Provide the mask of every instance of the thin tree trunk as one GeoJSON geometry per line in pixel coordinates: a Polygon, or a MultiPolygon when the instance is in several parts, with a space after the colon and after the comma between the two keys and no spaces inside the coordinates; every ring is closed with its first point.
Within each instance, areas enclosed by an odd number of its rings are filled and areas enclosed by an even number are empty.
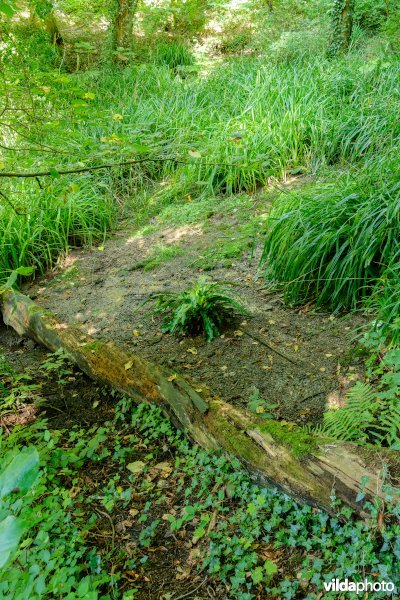
{"type": "Polygon", "coordinates": [[[133,20],[137,5],[137,0],[118,0],[118,4],[114,27],[115,47],[115,51],[119,48],[129,48],[132,38],[133,20]]]}
{"type": "Polygon", "coordinates": [[[330,51],[331,54],[336,54],[343,51],[346,51],[349,47],[351,40],[353,24],[354,0],[333,0],[332,15],[332,39],[330,51]]]}
{"type": "Polygon", "coordinates": [[[53,315],[37,305],[25,295],[10,291],[0,296],[0,305],[5,323],[13,328],[21,335],[32,338],[52,351],[63,348],[79,368],[93,379],[116,389],[138,402],[147,402],[160,406],[173,422],[202,447],[215,451],[219,449],[237,457],[248,470],[263,484],[274,484],[296,498],[330,510],[332,489],[343,502],[362,514],[363,502],[383,495],[381,472],[396,474],[400,471],[400,453],[374,449],[367,450],[353,444],[335,442],[306,433],[300,428],[289,429],[277,422],[263,419],[249,412],[226,403],[217,397],[195,389],[181,376],[161,367],[156,366],[136,355],[126,352],[112,343],[94,339],[74,326],[58,322],[53,315]],[[363,500],[355,501],[362,484],[363,500]]]}

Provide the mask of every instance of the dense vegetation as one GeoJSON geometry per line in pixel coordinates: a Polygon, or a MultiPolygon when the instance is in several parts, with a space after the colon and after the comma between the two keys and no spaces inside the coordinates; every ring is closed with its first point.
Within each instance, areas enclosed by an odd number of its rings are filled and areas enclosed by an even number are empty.
{"type": "MultiPolygon", "coordinates": [[[[27,276],[40,275],[59,264],[74,247],[97,247],[101,252],[106,238],[119,226],[149,232],[160,213],[169,224],[191,223],[192,216],[212,214],[216,204],[228,208],[234,195],[244,208],[263,190],[274,199],[268,215],[250,217],[224,247],[212,247],[208,265],[239,256],[258,238],[263,240],[258,271],[268,289],[278,289],[289,306],[310,306],[336,314],[357,310],[367,317],[357,350],[365,364],[364,379],[349,392],[346,406],[326,413],[320,424],[305,426],[308,432],[365,445],[400,450],[400,176],[400,10],[395,0],[271,0],[267,2],[150,0],[86,3],[81,0],[0,0],[0,295],[27,276]]],[[[105,402],[104,421],[54,426],[42,416],[31,424],[0,428],[0,591],[6,598],[140,598],[148,564],[157,571],[156,548],[192,539],[179,559],[208,574],[214,591],[229,598],[319,598],[323,583],[336,578],[388,580],[399,586],[400,518],[396,487],[388,485],[386,501],[367,506],[368,520],[359,520],[332,497],[332,515],[296,502],[276,490],[257,487],[234,460],[192,447],[156,409],[143,405],[133,408],[125,398],[114,400],[109,390],[95,391],[93,407],[105,402]],[[118,540],[113,520],[125,510],[130,511],[123,530],[133,528],[134,543],[118,540]],[[165,489],[165,480],[174,482],[170,497],[165,489]],[[21,467],[21,480],[12,479],[21,467]]],[[[157,295],[158,311],[167,313],[164,331],[189,335],[202,332],[211,343],[232,315],[249,315],[226,282],[201,281],[186,291],[157,295]]],[[[48,359],[35,375],[15,371],[5,358],[0,364],[0,418],[29,403],[49,405],[39,383],[57,371],[60,390],[78,376],[61,355],[48,359]]],[[[160,246],[133,267],[149,271],[183,252],[179,245],[160,246]]],[[[268,412],[271,406],[257,397],[253,396],[254,413],[268,412]]],[[[202,578],[194,579],[190,598],[201,594],[202,578]]]]}

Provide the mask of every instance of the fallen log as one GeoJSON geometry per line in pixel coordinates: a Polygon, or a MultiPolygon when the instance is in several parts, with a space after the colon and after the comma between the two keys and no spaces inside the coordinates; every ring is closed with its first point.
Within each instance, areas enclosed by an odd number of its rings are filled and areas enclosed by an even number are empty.
{"type": "Polygon", "coordinates": [[[400,472],[400,453],[332,441],[308,433],[298,427],[290,429],[275,421],[263,419],[245,410],[235,407],[212,395],[197,391],[180,375],[151,363],[109,342],[92,338],[75,326],[60,322],[51,314],[36,304],[25,295],[13,291],[9,291],[0,296],[0,306],[5,324],[12,327],[19,335],[29,337],[54,352],[61,348],[68,353],[74,363],[91,378],[115,389],[137,402],[146,402],[159,405],[172,421],[197,443],[206,449],[221,450],[237,457],[261,484],[273,484],[297,499],[330,510],[332,488],[339,499],[362,514],[364,503],[382,495],[382,472],[400,472]],[[355,501],[361,486],[364,495],[362,500],[355,501]]]}

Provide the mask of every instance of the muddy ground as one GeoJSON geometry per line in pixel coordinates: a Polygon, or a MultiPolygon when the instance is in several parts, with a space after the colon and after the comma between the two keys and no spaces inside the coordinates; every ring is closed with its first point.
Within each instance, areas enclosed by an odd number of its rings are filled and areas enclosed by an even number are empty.
{"type": "Polygon", "coordinates": [[[184,205],[152,219],[147,228],[132,231],[128,226],[99,247],[72,252],[56,271],[37,281],[26,290],[39,304],[55,313],[60,320],[77,324],[95,337],[112,339],[153,362],[166,365],[189,378],[198,388],[206,386],[225,400],[245,407],[254,394],[277,407],[272,410],[276,418],[304,424],[319,421],[326,406],[342,404],[345,391],[359,375],[361,361],[354,352],[354,329],[363,325],[363,317],[354,314],[340,317],[315,311],[312,306],[295,309],[285,306],[280,293],[271,289],[259,269],[263,223],[270,204],[269,196],[239,197],[225,205],[205,205],[204,209],[184,205]],[[186,337],[162,333],[162,317],[152,311],[151,295],[159,292],[184,290],[203,274],[215,281],[228,280],[236,284],[243,303],[252,316],[238,319],[219,338],[207,343],[202,336],[186,337]]]}

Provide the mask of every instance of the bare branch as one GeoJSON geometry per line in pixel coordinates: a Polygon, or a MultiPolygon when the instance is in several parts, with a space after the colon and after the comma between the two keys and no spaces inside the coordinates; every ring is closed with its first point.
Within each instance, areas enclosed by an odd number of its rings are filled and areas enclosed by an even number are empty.
{"type": "MultiPolygon", "coordinates": [[[[197,163],[190,161],[179,160],[175,157],[158,157],[156,158],[152,158],[134,159],[112,163],[91,166],[78,168],[66,169],[54,169],[46,171],[36,172],[4,172],[0,171],[0,178],[33,178],[58,175],[73,174],[88,172],[96,170],[109,169],[120,166],[139,164],[147,162],[165,162],[172,161],[177,164],[194,165],[197,163]]],[[[235,166],[235,163],[201,163],[202,165],[215,166],[223,166],[230,167],[235,166]]]]}

